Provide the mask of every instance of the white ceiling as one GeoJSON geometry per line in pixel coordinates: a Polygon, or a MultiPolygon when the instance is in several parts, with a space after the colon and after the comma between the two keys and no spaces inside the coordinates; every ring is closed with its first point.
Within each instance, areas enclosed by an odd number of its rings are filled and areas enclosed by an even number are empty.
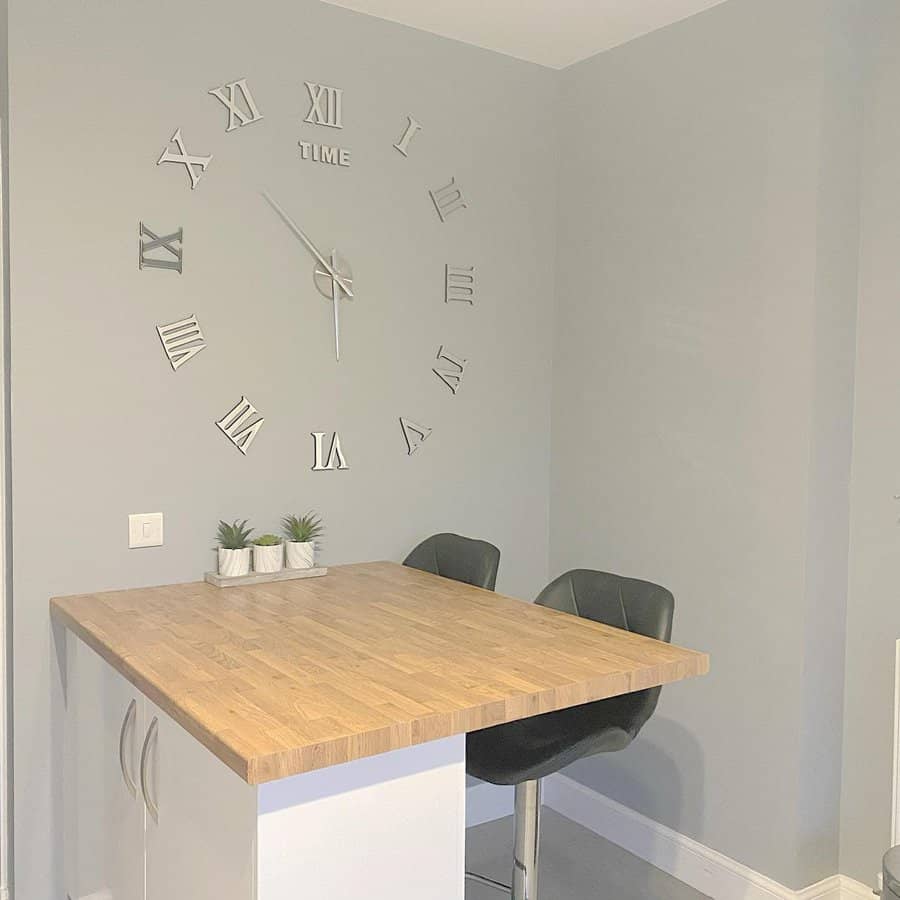
{"type": "Polygon", "coordinates": [[[328,3],[400,23],[554,68],[561,68],[717,5],[725,0],[323,0],[328,3]]]}

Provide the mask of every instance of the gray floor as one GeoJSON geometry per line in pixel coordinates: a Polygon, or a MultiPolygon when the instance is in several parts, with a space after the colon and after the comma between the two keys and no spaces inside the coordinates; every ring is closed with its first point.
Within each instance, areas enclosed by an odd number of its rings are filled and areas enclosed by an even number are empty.
{"type": "MultiPolygon", "coordinates": [[[[539,882],[540,900],[710,900],[703,895],[620,848],[545,807],[543,811],[540,857],[541,865],[539,882]]],[[[467,833],[467,868],[508,883],[512,849],[512,818],[505,818],[469,829],[467,833]]],[[[504,893],[467,881],[466,900],[504,900],[504,893]]]]}

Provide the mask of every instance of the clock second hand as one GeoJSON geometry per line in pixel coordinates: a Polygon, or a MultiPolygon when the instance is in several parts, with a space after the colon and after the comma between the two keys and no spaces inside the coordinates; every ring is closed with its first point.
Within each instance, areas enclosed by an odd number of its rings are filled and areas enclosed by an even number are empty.
{"type": "MultiPolygon", "coordinates": [[[[336,278],[332,275],[332,284],[334,328],[335,344],[336,360],[340,361],[339,324],[339,303],[341,291],[341,287],[336,278]]],[[[331,256],[332,269],[336,271],[337,267],[337,258],[336,251],[333,250],[331,256]]]]}

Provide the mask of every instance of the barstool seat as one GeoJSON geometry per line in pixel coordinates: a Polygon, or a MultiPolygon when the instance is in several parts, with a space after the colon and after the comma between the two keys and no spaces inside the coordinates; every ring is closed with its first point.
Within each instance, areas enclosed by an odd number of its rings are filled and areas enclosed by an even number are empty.
{"type": "MultiPolygon", "coordinates": [[[[466,764],[468,773],[491,783],[516,785],[515,829],[516,833],[512,886],[504,885],[479,875],[467,874],[484,884],[510,891],[513,900],[537,900],[537,879],[540,820],[540,779],[585,756],[622,750],[629,745],[655,710],[661,689],[658,687],[565,709],[470,733],[467,737],[466,764]]],[[[675,599],[667,589],[649,582],[582,568],[565,573],[545,587],[535,603],[664,641],[670,641],[675,599]]]]}

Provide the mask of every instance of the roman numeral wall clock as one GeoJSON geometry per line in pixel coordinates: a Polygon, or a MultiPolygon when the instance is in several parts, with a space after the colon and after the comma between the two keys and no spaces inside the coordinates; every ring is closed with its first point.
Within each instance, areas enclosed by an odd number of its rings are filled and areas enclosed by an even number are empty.
{"type": "MultiPolygon", "coordinates": [[[[297,77],[296,109],[279,111],[268,105],[262,91],[255,91],[252,77],[246,76],[198,91],[198,102],[211,103],[221,114],[221,137],[216,141],[201,138],[204,130],[174,121],[155,149],[158,175],[184,187],[185,203],[202,202],[203,191],[215,190],[217,158],[228,153],[232,135],[249,128],[260,129],[279,115],[296,116],[297,107],[305,111],[295,119],[297,130],[293,156],[309,177],[353,178],[352,122],[354,113],[353,92],[315,80],[297,77]]],[[[297,295],[297,303],[328,303],[330,324],[329,334],[304,331],[297,341],[328,341],[335,366],[342,365],[341,327],[363,305],[379,303],[366,288],[365,272],[355,282],[353,261],[323,233],[314,208],[304,208],[273,184],[256,184],[261,214],[281,223],[296,241],[296,260],[309,274],[297,295]]],[[[478,316],[478,283],[475,263],[447,252],[446,261],[435,271],[431,298],[409,297],[410,302],[431,302],[441,309],[449,343],[437,334],[423,352],[421,369],[411,372],[435,398],[435,402],[465,403],[470,356],[459,328],[478,316]]],[[[191,233],[182,224],[182,210],[174,209],[156,221],[137,214],[139,277],[160,280],[160,289],[199,262],[191,258],[191,233]]],[[[157,326],[154,339],[160,348],[160,363],[174,379],[191,379],[199,366],[216,365],[216,340],[208,341],[195,314],[173,308],[157,326]]],[[[236,390],[221,397],[217,408],[205,411],[211,425],[221,433],[223,453],[228,444],[246,457],[265,440],[267,419],[292,414],[291,410],[258,409],[250,399],[236,390]]],[[[421,228],[429,225],[442,235],[462,224],[470,213],[468,191],[454,173],[435,163],[427,182],[421,182],[421,228]]],[[[399,173],[413,172],[411,159],[428,164],[418,153],[427,151],[427,127],[415,114],[400,109],[384,138],[383,152],[396,160],[399,173]]],[[[421,404],[422,391],[413,409],[397,408],[393,420],[397,454],[427,454],[440,432],[440,424],[421,404]]],[[[358,459],[363,449],[345,445],[338,433],[321,420],[308,423],[310,470],[317,472],[339,472],[349,470],[348,460],[358,459]]],[[[360,390],[377,390],[369,381],[360,390]]],[[[259,178],[259,170],[247,174],[248,178],[259,178]]],[[[209,325],[209,312],[200,316],[209,325]]]]}

